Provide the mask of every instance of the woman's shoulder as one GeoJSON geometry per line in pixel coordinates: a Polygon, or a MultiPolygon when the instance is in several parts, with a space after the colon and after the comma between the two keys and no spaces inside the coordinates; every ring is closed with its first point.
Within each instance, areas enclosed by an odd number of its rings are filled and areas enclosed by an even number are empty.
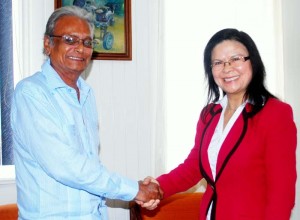
{"type": "Polygon", "coordinates": [[[293,119],[293,111],[291,105],[277,98],[274,98],[272,97],[268,99],[264,107],[261,112],[261,113],[264,117],[281,118],[292,117],[293,119]]]}
{"type": "Polygon", "coordinates": [[[265,108],[268,109],[273,109],[278,111],[282,109],[282,110],[286,110],[290,109],[290,110],[292,109],[290,105],[289,103],[288,105],[288,103],[281,100],[280,99],[271,97],[272,98],[269,98],[265,105],[265,108]]]}

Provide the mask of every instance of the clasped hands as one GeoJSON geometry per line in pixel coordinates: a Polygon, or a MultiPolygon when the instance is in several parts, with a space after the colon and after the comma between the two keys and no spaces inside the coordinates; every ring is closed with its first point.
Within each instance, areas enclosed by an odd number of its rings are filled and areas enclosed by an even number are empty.
{"type": "Polygon", "coordinates": [[[147,176],[143,181],[140,181],[138,182],[139,186],[139,190],[137,195],[134,200],[138,204],[142,207],[151,210],[155,209],[160,202],[160,201],[163,197],[163,192],[160,187],[158,181],[157,181],[152,177],[147,176]]]}

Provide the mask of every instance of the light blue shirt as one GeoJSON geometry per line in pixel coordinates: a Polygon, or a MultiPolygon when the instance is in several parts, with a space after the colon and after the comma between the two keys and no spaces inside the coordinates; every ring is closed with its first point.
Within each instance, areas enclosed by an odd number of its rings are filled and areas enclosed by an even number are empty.
{"type": "Polygon", "coordinates": [[[105,198],[118,199],[128,201],[133,199],[138,191],[138,183],[107,170],[99,160],[99,149],[98,118],[94,94],[91,88],[80,77],[77,83],[80,93],[80,103],[74,89],[65,84],[47,60],[43,65],[41,71],[21,81],[16,87],[13,99],[11,121],[13,133],[14,157],[16,170],[17,200],[19,211],[19,220],[28,219],[33,220],[64,219],[81,220],[107,219],[107,209],[105,205],[105,198]]]}

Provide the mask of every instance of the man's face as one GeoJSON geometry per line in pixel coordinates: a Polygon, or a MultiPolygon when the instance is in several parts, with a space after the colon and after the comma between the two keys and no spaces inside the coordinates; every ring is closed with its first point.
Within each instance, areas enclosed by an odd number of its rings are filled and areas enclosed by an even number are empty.
{"type": "Polygon", "coordinates": [[[91,32],[89,26],[87,22],[77,17],[71,16],[64,16],[59,19],[56,24],[53,35],[58,36],[68,35],[77,37],[81,39],[79,43],[74,45],[70,45],[64,42],[64,40],[60,37],[52,37],[54,43],[55,44],[51,45],[49,37],[45,35],[44,41],[44,45],[45,51],[47,51],[50,58],[51,63],[52,67],[56,70],[62,79],[68,84],[76,82],[81,73],[86,69],[91,59],[93,49],[83,46],[83,39],[92,39],[91,32]]]}

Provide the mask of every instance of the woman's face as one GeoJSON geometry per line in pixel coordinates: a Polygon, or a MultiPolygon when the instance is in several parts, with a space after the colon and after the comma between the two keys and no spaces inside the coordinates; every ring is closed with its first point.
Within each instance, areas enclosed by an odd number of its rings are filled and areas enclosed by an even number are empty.
{"type": "Polygon", "coordinates": [[[247,58],[249,55],[248,51],[244,45],[236,41],[232,40],[225,40],[215,46],[212,52],[211,60],[212,64],[212,72],[214,80],[219,87],[226,92],[227,96],[229,97],[233,96],[243,98],[247,88],[252,78],[252,68],[250,60],[247,58]]]}

